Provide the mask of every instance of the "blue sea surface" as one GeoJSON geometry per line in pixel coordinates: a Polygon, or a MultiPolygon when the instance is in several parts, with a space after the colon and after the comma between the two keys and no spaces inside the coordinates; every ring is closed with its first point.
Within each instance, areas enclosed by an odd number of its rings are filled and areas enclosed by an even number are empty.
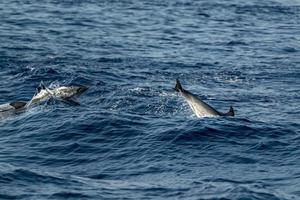
{"type": "Polygon", "coordinates": [[[150,0],[100,0],[0,0],[0,104],[20,100],[30,100],[41,81],[49,87],[82,84],[90,88],[78,98],[80,106],[67,105],[59,101],[44,102],[23,112],[0,117],[0,199],[36,200],[47,199],[151,199],[260,200],[300,200],[300,0],[253,0],[249,1],[235,0],[150,0]],[[220,111],[225,112],[233,105],[236,117],[197,118],[183,98],[173,90],[178,77],[184,87],[220,111]]]}

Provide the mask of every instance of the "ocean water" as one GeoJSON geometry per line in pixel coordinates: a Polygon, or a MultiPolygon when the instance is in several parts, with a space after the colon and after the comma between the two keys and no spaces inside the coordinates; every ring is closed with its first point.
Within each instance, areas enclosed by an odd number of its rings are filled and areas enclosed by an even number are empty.
{"type": "Polygon", "coordinates": [[[48,86],[71,85],[80,84],[89,86],[89,90],[79,97],[80,106],[67,105],[58,101],[46,102],[20,113],[0,117],[0,199],[158,199],[255,200],[300,199],[300,54],[300,1],[286,0],[266,1],[218,0],[195,1],[187,0],[154,0],[150,1],[116,0],[107,1],[87,0],[0,0],[0,104],[18,100],[30,100],[41,80],[48,86]],[[184,87],[224,113],[232,104],[236,113],[236,117],[197,118],[182,97],[173,90],[176,78],[180,79],[184,87]]]}

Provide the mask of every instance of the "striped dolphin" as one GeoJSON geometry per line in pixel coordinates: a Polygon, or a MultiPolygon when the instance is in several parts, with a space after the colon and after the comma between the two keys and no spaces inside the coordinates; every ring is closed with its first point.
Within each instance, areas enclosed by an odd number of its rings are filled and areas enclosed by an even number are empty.
{"type": "Polygon", "coordinates": [[[37,88],[37,89],[36,93],[34,95],[31,100],[27,102],[25,101],[16,101],[8,103],[2,104],[0,106],[0,113],[15,111],[19,111],[20,110],[25,109],[35,104],[37,104],[46,100],[52,97],[66,103],[78,105],[80,104],[72,98],[79,95],[80,95],[88,89],[88,87],[82,86],[68,86],[70,87],[63,86],[52,89],[49,89],[42,84],[37,88]]]}
{"type": "Polygon", "coordinates": [[[80,95],[88,89],[88,87],[84,86],[72,86],[66,87],[68,86],[63,86],[51,89],[47,88],[45,85],[41,84],[37,89],[36,93],[35,94],[30,101],[26,104],[27,107],[33,104],[35,104],[46,100],[50,98],[52,98],[57,99],[66,103],[74,104],[79,105],[79,103],[72,98],[79,95],[80,95]]]}
{"type": "Polygon", "coordinates": [[[200,99],[190,92],[184,89],[183,88],[179,80],[177,78],[175,89],[178,92],[183,96],[193,111],[196,115],[196,116],[200,118],[204,117],[223,116],[234,116],[234,111],[232,105],[227,113],[223,113],[218,111],[200,99]]]}

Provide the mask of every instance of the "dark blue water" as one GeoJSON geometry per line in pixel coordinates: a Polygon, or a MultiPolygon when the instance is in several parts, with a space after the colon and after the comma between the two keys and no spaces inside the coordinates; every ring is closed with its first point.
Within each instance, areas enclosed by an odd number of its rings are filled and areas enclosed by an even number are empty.
{"type": "Polygon", "coordinates": [[[146,1],[120,0],[113,1],[79,0],[24,0],[1,0],[0,8],[0,104],[16,100],[29,100],[42,80],[47,85],[66,85],[83,84],[91,88],[78,99],[82,106],[71,106],[59,102],[45,103],[13,116],[2,117],[0,123],[0,199],[201,199],[241,199],[245,200],[260,199],[300,199],[300,105],[300,1],[274,1],[210,0],[205,1],[159,0],[146,1]],[[176,77],[189,90],[219,110],[226,112],[231,104],[236,110],[236,117],[197,119],[183,98],[174,93],[176,77]]]}

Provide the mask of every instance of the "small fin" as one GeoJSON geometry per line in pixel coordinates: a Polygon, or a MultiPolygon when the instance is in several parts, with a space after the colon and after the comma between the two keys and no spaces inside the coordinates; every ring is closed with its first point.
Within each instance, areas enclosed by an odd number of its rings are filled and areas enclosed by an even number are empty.
{"type": "Polygon", "coordinates": [[[46,87],[43,81],[41,81],[40,84],[39,88],[40,86],[41,88],[42,89],[46,89],[46,87]]]}
{"type": "Polygon", "coordinates": [[[38,94],[41,90],[46,89],[46,87],[43,82],[42,80],[36,90],[38,94]]]}
{"type": "Polygon", "coordinates": [[[176,81],[176,85],[174,89],[178,92],[183,91],[183,89],[179,80],[178,78],[176,81]]]}
{"type": "Polygon", "coordinates": [[[226,116],[234,116],[234,110],[232,106],[231,105],[229,111],[224,115],[226,116]]]}
{"type": "Polygon", "coordinates": [[[46,87],[43,82],[42,80],[39,85],[36,89],[36,91],[34,95],[34,96],[38,94],[41,90],[45,90],[46,88],[46,87]]]}

